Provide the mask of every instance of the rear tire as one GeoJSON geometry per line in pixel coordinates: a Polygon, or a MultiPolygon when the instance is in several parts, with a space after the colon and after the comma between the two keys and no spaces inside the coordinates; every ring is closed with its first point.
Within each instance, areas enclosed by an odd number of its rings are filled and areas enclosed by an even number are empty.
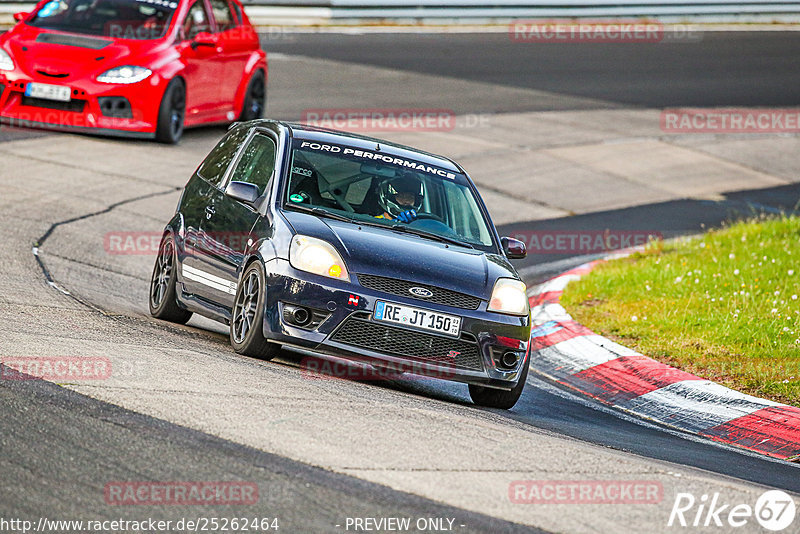
{"type": "Polygon", "coordinates": [[[497,389],[476,385],[469,385],[469,390],[470,396],[474,403],[480,406],[492,408],[509,409],[513,407],[520,397],[525,385],[528,373],[529,361],[526,360],[518,383],[513,389],[509,391],[497,389]]]}
{"type": "Polygon", "coordinates": [[[176,259],[174,239],[171,235],[167,234],[162,239],[151,279],[149,298],[149,309],[152,316],[156,318],[184,325],[192,316],[191,312],[180,307],[177,303],[176,280],[176,259]]]}
{"type": "Polygon", "coordinates": [[[252,76],[248,85],[244,100],[242,111],[238,121],[245,122],[262,118],[266,107],[266,88],[265,79],[263,71],[258,70],[252,76]]]}
{"type": "Polygon", "coordinates": [[[254,261],[248,266],[243,275],[237,291],[232,312],[230,327],[230,335],[231,345],[237,353],[266,360],[272,359],[280,349],[280,345],[271,342],[263,336],[263,326],[266,290],[264,269],[260,261],[254,261]]]}
{"type": "Polygon", "coordinates": [[[184,125],[186,109],[186,88],[183,80],[179,78],[175,78],[169,84],[162,99],[159,110],[156,138],[159,142],[167,144],[177,144],[181,138],[184,130],[184,125]]]}

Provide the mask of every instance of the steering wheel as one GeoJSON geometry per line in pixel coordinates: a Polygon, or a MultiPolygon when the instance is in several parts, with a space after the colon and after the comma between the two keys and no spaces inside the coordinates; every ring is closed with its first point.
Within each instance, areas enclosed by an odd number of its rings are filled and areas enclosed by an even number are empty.
{"type": "Polygon", "coordinates": [[[417,213],[417,220],[426,220],[424,219],[433,220],[444,224],[444,220],[439,216],[431,213],[417,213]]]}

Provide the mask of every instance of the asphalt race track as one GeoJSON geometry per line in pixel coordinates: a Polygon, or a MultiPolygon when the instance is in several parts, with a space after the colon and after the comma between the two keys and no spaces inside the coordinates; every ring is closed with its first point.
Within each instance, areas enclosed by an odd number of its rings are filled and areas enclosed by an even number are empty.
{"type": "MultiPolygon", "coordinates": [[[[725,503],[753,503],[767,487],[800,494],[800,466],[726,448],[607,410],[531,374],[522,398],[511,412],[479,409],[470,404],[465,386],[411,377],[379,382],[313,379],[300,367],[304,354],[286,352],[270,363],[242,357],[231,351],[225,327],[194,317],[185,328],[150,319],[145,304],[154,251],[120,252],[108,247],[111,232],[158,233],[175,208],[181,185],[225,130],[211,127],[190,131],[179,146],[0,129],[0,220],[5,234],[0,252],[0,356],[92,356],[109,358],[116,370],[108,380],[57,385],[39,381],[0,381],[0,518],[55,519],[278,517],[282,532],[347,532],[347,518],[450,518],[456,532],[664,532],[677,493],[720,494],[725,503]],[[251,481],[259,486],[259,503],[249,506],[110,506],[103,500],[104,487],[112,481],[251,481]],[[640,480],[660,482],[664,492],[660,503],[621,505],[513,504],[508,486],[516,480],[640,480]]],[[[388,132],[387,137],[462,158],[484,193],[502,232],[607,228],[660,230],[666,236],[694,233],[735,216],[795,209],[800,193],[796,136],[664,138],[652,109],[670,106],[799,106],[800,42],[795,32],[709,33],[697,42],[647,45],[535,45],[510,43],[506,34],[361,34],[272,34],[263,41],[270,58],[268,116],[295,120],[308,108],[439,107],[487,118],[485,131],[473,126],[442,133],[388,132]],[[625,150],[626,144],[661,147],[704,165],[722,164],[714,189],[693,191],[691,183],[666,187],[591,173],[587,179],[608,179],[609,196],[590,188],[551,187],[536,172],[572,172],[583,150],[625,150]],[[503,166],[514,157],[529,179],[508,185],[491,170],[502,167],[510,183],[518,167],[503,166]],[[544,155],[558,158],[564,168],[532,167],[544,155]]],[[[531,284],[587,259],[567,253],[533,255],[518,265],[531,284]]],[[[761,532],[753,520],[740,532],[761,532]]],[[[686,169],[671,169],[666,183],[686,169]]],[[[620,154],[601,151],[603,162],[620,154]]]]}
{"type": "MultiPolygon", "coordinates": [[[[648,43],[637,42],[596,44],[574,43],[529,43],[512,41],[507,33],[453,34],[313,34],[295,38],[272,32],[266,36],[266,50],[455,78],[518,88],[533,89],[587,99],[602,100],[608,105],[659,107],[689,106],[710,107],[735,106],[771,107],[796,106],[800,97],[800,41],[794,32],[699,32],[670,40],[667,32],[664,42],[648,43]]],[[[465,112],[557,110],[574,109],[581,105],[573,101],[512,101],[498,98],[483,109],[476,105],[465,112]]],[[[423,99],[432,97],[423,93],[414,95],[423,99]]]]}

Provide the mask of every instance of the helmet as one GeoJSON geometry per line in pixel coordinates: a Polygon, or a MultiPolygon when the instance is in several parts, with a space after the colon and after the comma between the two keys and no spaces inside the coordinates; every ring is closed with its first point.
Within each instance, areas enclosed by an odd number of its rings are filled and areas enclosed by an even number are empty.
{"type": "Polygon", "coordinates": [[[396,177],[385,180],[379,185],[378,192],[378,201],[380,205],[387,213],[393,217],[397,217],[404,211],[413,209],[419,211],[422,205],[424,190],[422,180],[411,173],[404,173],[396,177]]]}

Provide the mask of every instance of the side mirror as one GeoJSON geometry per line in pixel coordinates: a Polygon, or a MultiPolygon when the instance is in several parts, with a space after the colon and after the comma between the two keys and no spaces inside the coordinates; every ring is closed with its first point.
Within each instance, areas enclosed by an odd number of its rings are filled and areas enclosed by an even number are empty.
{"type": "Polygon", "coordinates": [[[255,202],[260,196],[260,192],[259,187],[251,183],[236,181],[231,181],[226,188],[225,192],[226,196],[243,203],[251,207],[255,208],[255,202]]]}
{"type": "Polygon", "coordinates": [[[14,13],[13,17],[14,21],[19,22],[20,22],[26,19],[30,13],[28,12],[16,12],[18,13],[14,13]]]}
{"type": "Polygon", "coordinates": [[[207,47],[216,48],[218,44],[217,39],[213,34],[206,32],[199,32],[193,39],[190,45],[192,49],[196,49],[200,47],[207,47]]]}
{"type": "Polygon", "coordinates": [[[501,242],[504,252],[509,259],[522,259],[526,257],[527,253],[526,246],[524,242],[508,237],[502,237],[501,242]]]}

